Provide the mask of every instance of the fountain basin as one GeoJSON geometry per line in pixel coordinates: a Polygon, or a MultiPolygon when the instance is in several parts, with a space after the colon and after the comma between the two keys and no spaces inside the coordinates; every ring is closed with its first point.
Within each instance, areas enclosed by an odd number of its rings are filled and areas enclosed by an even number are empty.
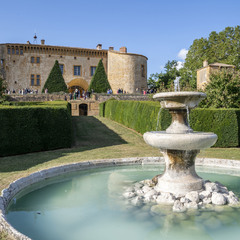
{"type": "Polygon", "coordinates": [[[152,132],[148,132],[144,133],[143,137],[146,143],[154,147],[161,149],[187,150],[198,150],[208,148],[215,144],[217,140],[217,135],[213,133],[195,132],[190,133],[186,134],[179,133],[173,134],[175,133],[167,133],[164,131],[150,131],[152,132]]]}
{"type": "Polygon", "coordinates": [[[164,93],[159,93],[154,95],[153,98],[158,101],[160,101],[161,106],[162,108],[171,109],[191,109],[195,108],[199,104],[202,99],[206,98],[206,94],[201,92],[162,92],[164,93]]]}

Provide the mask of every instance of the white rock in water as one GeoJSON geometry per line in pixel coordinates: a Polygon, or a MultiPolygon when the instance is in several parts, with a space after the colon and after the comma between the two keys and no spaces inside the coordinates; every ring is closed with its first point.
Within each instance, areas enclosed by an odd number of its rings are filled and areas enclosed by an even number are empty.
{"type": "Polygon", "coordinates": [[[137,188],[142,188],[144,185],[141,183],[135,183],[134,187],[137,188]]]}
{"type": "Polygon", "coordinates": [[[199,193],[199,199],[202,200],[205,198],[208,198],[212,196],[212,193],[209,191],[203,191],[199,193]]]}
{"type": "Polygon", "coordinates": [[[154,190],[151,190],[146,193],[144,195],[145,198],[149,197],[153,197],[152,196],[157,194],[158,193],[154,190]]]}
{"type": "Polygon", "coordinates": [[[183,203],[189,203],[191,201],[187,198],[183,197],[181,199],[180,197],[180,202],[183,203]]]}
{"type": "Polygon", "coordinates": [[[158,196],[156,200],[157,203],[161,203],[172,204],[174,203],[175,199],[174,195],[171,193],[160,193],[162,194],[158,196]]]}
{"type": "Polygon", "coordinates": [[[136,197],[135,198],[131,200],[131,203],[136,206],[140,206],[142,203],[142,198],[138,196],[136,197]]]}
{"type": "Polygon", "coordinates": [[[126,198],[132,198],[136,196],[137,195],[133,192],[127,192],[123,193],[123,196],[126,198]]]}
{"type": "Polygon", "coordinates": [[[204,204],[211,204],[212,202],[212,201],[211,197],[207,198],[204,198],[203,201],[204,204]]]}
{"type": "Polygon", "coordinates": [[[219,190],[219,188],[217,184],[212,182],[206,182],[205,185],[205,190],[207,191],[214,192],[218,192],[219,190]]]}
{"type": "Polygon", "coordinates": [[[144,195],[144,192],[140,189],[138,190],[136,190],[136,194],[140,196],[144,195]]]}
{"type": "Polygon", "coordinates": [[[185,195],[185,198],[191,200],[189,201],[194,202],[198,203],[199,201],[199,195],[197,191],[192,191],[188,193],[185,195]]]}
{"type": "Polygon", "coordinates": [[[212,193],[212,197],[211,199],[213,204],[218,205],[225,205],[227,201],[223,194],[214,192],[212,193]]]}
{"type": "Polygon", "coordinates": [[[189,209],[198,209],[198,204],[195,202],[190,202],[188,203],[184,203],[184,206],[189,209]]]}
{"type": "Polygon", "coordinates": [[[233,205],[240,203],[239,202],[238,198],[234,195],[227,195],[226,197],[225,195],[228,204],[233,205]]]}
{"type": "Polygon", "coordinates": [[[143,192],[146,193],[152,190],[152,188],[148,186],[143,186],[142,189],[143,192]]]}
{"type": "Polygon", "coordinates": [[[177,199],[174,203],[173,208],[172,207],[173,212],[185,212],[186,210],[186,208],[183,203],[178,200],[177,199]]]}

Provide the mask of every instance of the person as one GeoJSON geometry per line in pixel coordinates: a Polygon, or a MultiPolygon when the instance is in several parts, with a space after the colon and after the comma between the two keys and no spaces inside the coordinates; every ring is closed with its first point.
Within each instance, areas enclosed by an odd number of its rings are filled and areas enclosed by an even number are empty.
{"type": "Polygon", "coordinates": [[[45,94],[49,93],[48,92],[48,88],[45,89],[45,94]]]}
{"type": "Polygon", "coordinates": [[[73,97],[71,92],[69,95],[70,100],[72,100],[72,96],[73,97]]]}

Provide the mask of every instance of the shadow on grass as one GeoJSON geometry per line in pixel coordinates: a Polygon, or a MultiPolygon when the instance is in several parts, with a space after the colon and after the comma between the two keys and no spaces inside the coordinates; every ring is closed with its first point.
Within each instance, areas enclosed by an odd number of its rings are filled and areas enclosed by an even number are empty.
{"type": "Polygon", "coordinates": [[[111,130],[99,120],[93,117],[79,116],[81,117],[74,117],[72,118],[73,130],[73,147],[84,146],[90,149],[101,147],[111,146],[116,145],[122,144],[126,144],[127,142],[123,140],[120,136],[113,131],[111,130]]]}
{"type": "Polygon", "coordinates": [[[72,148],[68,149],[61,149],[57,150],[34,153],[27,154],[0,158],[0,172],[12,172],[26,170],[39,164],[53,160],[64,156],[68,154],[73,153],[81,152],[98,148],[124,144],[128,143],[120,137],[120,136],[110,129],[100,121],[94,117],[81,116],[81,117],[72,117],[73,135],[73,143],[72,148]]]}

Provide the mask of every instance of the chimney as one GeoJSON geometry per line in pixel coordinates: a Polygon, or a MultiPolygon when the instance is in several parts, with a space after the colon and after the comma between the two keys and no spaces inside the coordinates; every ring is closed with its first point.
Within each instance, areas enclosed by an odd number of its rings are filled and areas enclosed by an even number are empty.
{"type": "Polygon", "coordinates": [[[127,48],[125,47],[121,47],[120,50],[121,53],[127,53],[127,48]]]}
{"type": "Polygon", "coordinates": [[[41,41],[41,45],[45,45],[45,40],[43,38],[41,41]]]}
{"type": "Polygon", "coordinates": [[[109,47],[109,50],[112,51],[114,50],[114,47],[109,47]]]}
{"type": "Polygon", "coordinates": [[[208,62],[209,61],[205,60],[203,62],[203,67],[207,67],[208,66],[208,62]]]}
{"type": "Polygon", "coordinates": [[[30,41],[27,41],[27,44],[30,44],[30,41]]]}
{"type": "Polygon", "coordinates": [[[98,49],[96,50],[102,50],[102,44],[98,44],[96,48],[98,49]]]}

